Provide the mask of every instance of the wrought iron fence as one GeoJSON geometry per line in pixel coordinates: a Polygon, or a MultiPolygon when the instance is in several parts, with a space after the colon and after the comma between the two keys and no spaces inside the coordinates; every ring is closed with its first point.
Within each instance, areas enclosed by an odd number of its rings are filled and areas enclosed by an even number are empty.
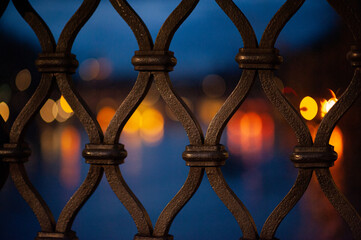
{"type": "MultiPolygon", "coordinates": [[[[73,43],[82,27],[89,19],[97,8],[100,0],[85,0],[63,29],[57,43],[47,25],[32,7],[27,0],[12,0],[17,10],[34,31],[43,49],[35,63],[41,75],[41,80],[35,92],[9,129],[5,129],[5,125],[1,117],[0,186],[2,188],[9,174],[17,189],[36,215],[41,228],[35,239],[78,239],[71,226],[79,211],[96,189],[104,174],[112,189],[133,219],[138,231],[133,239],[139,240],[174,239],[168,232],[173,220],[191,198],[197,190],[205,172],[213,189],[235,218],[243,234],[242,239],[262,239],[267,240],[276,239],[275,234],[279,225],[303,195],[308,187],[313,173],[317,176],[318,181],[325,195],[350,228],[355,239],[361,239],[361,218],[354,208],[337,188],[329,169],[337,158],[337,154],[329,143],[330,136],[336,124],[361,93],[361,21],[360,0],[328,0],[329,4],[335,9],[349,27],[355,42],[347,56],[354,70],[354,75],[347,89],[339,100],[326,115],[321,123],[314,141],[305,122],[280,91],[277,86],[274,72],[282,62],[282,57],[274,46],[279,34],[287,23],[306,0],[287,0],[270,21],[259,43],[251,25],[245,16],[232,0],[215,0],[237,28],[243,40],[243,46],[235,58],[242,70],[242,76],[237,85],[210,123],[205,137],[198,122],[186,105],[173,89],[169,74],[177,62],[169,48],[174,34],[198,4],[199,0],[182,0],[165,21],[154,42],[146,25],[126,0],[110,0],[114,8],[132,29],[139,46],[132,60],[135,70],[139,72],[138,77],[131,91],[119,107],[104,134],[92,113],[78,93],[72,82],[72,74],[76,71],[78,63],[71,51],[73,43]],[[282,114],[297,136],[298,144],[294,149],[291,159],[298,171],[297,179],[289,192],[272,212],[259,232],[250,213],[228,185],[222,174],[220,167],[225,164],[228,154],[225,147],[220,144],[221,135],[227,123],[245,99],[257,76],[258,76],[264,91],[277,110],[282,114]],[[154,228],[146,210],[123,179],[119,166],[127,155],[123,144],[118,143],[119,137],[125,125],[146,95],[152,83],[155,84],[161,96],[182,124],[190,142],[182,156],[189,168],[188,176],[183,186],[161,213],[154,228]],[[83,151],[83,156],[90,167],[87,177],[65,206],[56,222],[50,209],[30,181],[24,166],[31,152],[24,140],[25,128],[47,99],[55,83],[72,108],[88,134],[89,142],[83,151]]],[[[6,10],[9,0],[1,0],[0,5],[0,16],[6,10]]]]}

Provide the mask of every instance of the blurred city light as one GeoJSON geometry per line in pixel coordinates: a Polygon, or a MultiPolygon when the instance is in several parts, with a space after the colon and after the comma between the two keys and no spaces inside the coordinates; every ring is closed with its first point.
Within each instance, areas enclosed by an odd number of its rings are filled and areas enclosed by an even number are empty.
{"type": "Polygon", "coordinates": [[[108,126],[116,111],[115,109],[109,106],[104,106],[106,107],[101,108],[97,115],[97,120],[103,132],[105,132],[108,126]]]}
{"type": "MultiPolygon", "coordinates": [[[[73,112],[66,112],[61,104],[61,97],[60,99],[56,101],[56,103],[53,108],[53,113],[55,117],[56,115],[56,120],[59,122],[64,122],[68,119],[73,115],[73,112]]],[[[66,106],[64,103],[62,104],[66,106]]]]}
{"type": "Polygon", "coordinates": [[[99,71],[97,77],[96,75],[96,80],[104,80],[108,78],[111,74],[113,70],[113,68],[112,64],[110,60],[106,58],[99,58],[98,61],[99,67],[99,71]]]}
{"type": "Polygon", "coordinates": [[[145,142],[148,143],[155,144],[159,142],[163,137],[164,131],[164,119],[162,115],[159,111],[155,109],[149,108],[142,113],[142,118],[140,131],[140,135],[145,142]]]}
{"type": "Polygon", "coordinates": [[[124,127],[123,132],[127,134],[133,134],[137,133],[141,125],[142,120],[142,116],[140,110],[137,109],[130,118],[124,127]]]}
{"type": "Polygon", "coordinates": [[[9,107],[8,106],[5,102],[1,102],[0,105],[0,115],[6,123],[7,119],[8,120],[10,113],[9,107]]]}
{"type": "Polygon", "coordinates": [[[54,100],[50,99],[48,99],[40,110],[40,115],[43,120],[47,123],[50,123],[54,121],[56,117],[57,116],[53,114],[57,112],[53,111],[54,108],[58,108],[53,106],[55,105],[56,107],[56,104],[54,100]]]}
{"type": "Polygon", "coordinates": [[[59,128],[55,128],[48,126],[43,128],[41,132],[40,139],[41,153],[45,163],[50,163],[57,161],[57,159],[54,155],[59,153],[60,145],[60,134],[59,128]]]}
{"type": "Polygon", "coordinates": [[[307,120],[311,120],[317,115],[318,111],[318,107],[317,102],[311,97],[307,96],[303,98],[300,104],[300,112],[303,117],[307,120]]]}
{"type": "Polygon", "coordinates": [[[111,74],[113,70],[113,68],[112,64],[110,60],[106,58],[101,58],[97,59],[93,58],[89,58],[89,59],[84,60],[81,64],[79,68],[79,74],[82,80],[86,81],[97,80],[104,80],[108,78],[111,74]]]}
{"type": "Polygon", "coordinates": [[[216,99],[204,99],[200,101],[199,106],[199,112],[200,118],[203,123],[208,125],[215,115],[219,110],[223,104],[224,102],[224,101],[216,99]]]}
{"type": "Polygon", "coordinates": [[[80,179],[80,148],[81,150],[80,142],[81,144],[80,136],[77,129],[71,126],[68,126],[62,131],[61,136],[60,146],[61,154],[61,158],[60,177],[61,183],[67,188],[71,188],[75,187],[78,183],[80,179]]]}
{"type": "Polygon", "coordinates": [[[250,113],[245,113],[242,117],[240,121],[240,138],[239,140],[241,143],[240,147],[243,155],[250,156],[248,155],[254,156],[260,154],[262,149],[262,120],[260,116],[256,113],[252,112],[248,112],[250,113]]]}
{"type": "Polygon", "coordinates": [[[99,74],[100,70],[100,65],[97,59],[91,58],[88,59],[82,62],[79,68],[79,74],[82,80],[86,81],[95,80],[99,74]]]}
{"type": "Polygon", "coordinates": [[[335,94],[332,90],[329,89],[330,92],[332,96],[333,97],[328,100],[325,99],[321,100],[321,117],[324,117],[326,114],[333,106],[338,100],[335,94]]]}
{"type": "Polygon", "coordinates": [[[332,133],[329,143],[330,145],[334,146],[334,151],[338,153],[338,161],[335,162],[335,165],[339,164],[339,160],[343,157],[343,135],[341,129],[337,126],[336,126],[332,133]]]}
{"type": "Polygon", "coordinates": [[[205,77],[202,82],[202,89],[203,91],[208,97],[215,98],[221,97],[224,93],[226,89],[226,86],[225,81],[221,76],[214,74],[212,74],[205,77]]]}
{"type": "Polygon", "coordinates": [[[73,111],[72,109],[66,100],[63,95],[62,95],[60,99],[60,104],[62,109],[67,113],[72,113],[73,111]]]}
{"type": "Polygon", "coordinates": [[[30,71],[28,69],[24,69],[20,71],[19,71],[17,75],[15,80],[15,84],[19,91],[23,91],[27,89],[30,85],[31,83],[31,79],[32,79],[30,71]]]}
{"type": "Polygon", "coordinates": [[[239,110],[234,115],[227,125],[227,145],[231,154],[239,155],[242,156],[242,162],[248,165],[253,165],[271,158],[273,152],[274,142],[274,123],[272,117],[268,113],[254,112],[243,112],[239,110]]]}

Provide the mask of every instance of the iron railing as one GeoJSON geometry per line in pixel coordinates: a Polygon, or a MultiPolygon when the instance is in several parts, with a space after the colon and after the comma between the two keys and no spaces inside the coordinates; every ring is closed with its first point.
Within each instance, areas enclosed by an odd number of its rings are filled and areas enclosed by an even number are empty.
{"type": "MultiPolygon", "coordinates": [[[[235,88],[211,122],[204,136],[197,120],[174,90],[168,73],[173,70],[176,60],[169,48],[173,35],[197,5],[199,0],[183,0],[165,21],[154,42],[146,25],[131,7],[126,0],[109,0],[115,9],[131,28],[137,40],[139,48],[132,60],[135,70],[139,72],[138,77],[131,91],[119,107],[104,134],[92,113],[77,92],[72,82],[72,74],[76,71],[78,63],[71,51],[73,43],[82,27],[89,19],[97,8],[100,0],[85,0],[63,29],[57,43],[47,25],[31,6],[28,0],[12,0],[17,10],[34,31],[43,49],[35,63],[42,76],[36,91],[8,130],[2,128],[0,156],[0,188],[4,184],[9,174],[17,189],[36,215],[41,228],[35,239],[77,239],[72,224],[79,211],[96,189],[104,174],[114,192],[133,218],[138,231],[133,239],[139,240],[174,239],[168,232],[173,220],[197,190],[205,172],[213,189],[235,218],[243,234],[241,238],[250,240],[263,239],[268,240],[275,239],[276,230],[282,221],[300,199],[308,187],[314,171],[325,195],[350,228],[355,239],[361,239],[361,218],[354,208],[337,188],[329,169],[337,158],[337,154],[329,143],[330,136],[336,124],[361,93],[361,21],[360,0],[328,0],[329,4],[337,11],[351,31],[355,42],[347,56],[354,69],[354,75],[347,89],[339,100],[323,119],[313,142],[309,129],[299,114],[281,93],[276,84],[274,71],[282,62],[282,58],[274,46],[279,34],[286,24],[306,0],[287,0],[271,20],[259,43],[252,27],[245,16],[232,0],[216,0],[220,8],[226,13],[238,30],[243,40],[243,46],[235,58],[242,70],[242,76],[235,88]],[[292,188],[270,215],[259,233],[250,213],[228,185],[223,176],[220,167],[225,164],[228,154],[224,146],[220,144],[220,139],[226,124],[245,99],[257,75],[267,96],[292,128],[298,139],[298,144],[295,148],[291,160],[298,169],[298,176],[292,188]],[[127,154],[123,145],[117,142],[124,126],[146,95],[153,82],[163,99],[182,124],[190,142],[182,156],[189,167],[189,173],[184,185],[164,209],[153,227],[146,210],[123,179],[118,165],[122,163],[127,154]],[[30,154],[28,146],[23,140],[25,127],[47,99],[55,83],[86,130],[90,143],[86,145],[83,155],[90,167],[87,177],[66,205],[56,221],[46,203],[29,180],[24,165],[30,154]]],[[[0,15],[6,10],[9,0],[0,0],[0,15]]],[[[0,117],[0,122],[3,127],[4,123],[0,117]]]]}

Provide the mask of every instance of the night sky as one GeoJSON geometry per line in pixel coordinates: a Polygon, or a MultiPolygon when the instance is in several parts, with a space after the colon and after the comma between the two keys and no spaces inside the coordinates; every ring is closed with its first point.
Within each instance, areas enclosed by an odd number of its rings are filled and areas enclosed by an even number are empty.
{"type": "MultiPolygon", "coordinates": [[[[169,50],[174,51],[178,62],[174,74],[179,77],[200,77],[230,68],[238,68],[234,58],[242,44],[240,35],[232,23],[213,0],[202,0],[194,11],[177,32],[169,50]]],[[[74,44],[73,51],[80,63],[89,58],[107,58],[113,65],[113,76],[135,74],[130,60],[138,48],[136,41],[130,29],[113,8],[109,1],[101,1],[100,5],[92,17],[80,32],[74,44]]],[[[301,9],[287,25],[278,40],[277,45],[283,55],[296,50],[301,50],[324,36],[337,26],[338,18],[333,10],[325,0],[312,0],[305,3],[301,9]]],[[[30,2],[48,24],[52,30],[57,40],[66,22],[81,4],[79,0],[53,1],[35,0],[30,2]]],[[[160,27],[170,13],[180,1],[142,0],[134,0],[129,2],[142,18],[147,25],[154,39],[160,27]]],[[[285,1],[277,0],[243,0],[235,2],[248,18],[254,28],[259,40],[269,21],[277,10],[285,1]]],[[[11,2],[0,21],[0,31],[20,41],[25,41],[40,49],[36,36],[16,11],[11,2]]]]}

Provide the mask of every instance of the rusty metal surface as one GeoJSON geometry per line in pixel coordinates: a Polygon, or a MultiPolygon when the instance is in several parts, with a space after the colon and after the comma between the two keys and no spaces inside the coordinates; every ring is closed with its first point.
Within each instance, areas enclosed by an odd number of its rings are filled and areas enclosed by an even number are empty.
{"type": "MultiPolygon", "coordinates": [[[[114,8],[130,27],[136,38],[139,47],[132,60],[135,70],[140,72],[132,89],[119,107],[104,134],[92,112],[78,93],[73,84],[72,75],[79,66],[75,56],[71,51],[73,43],[82,27],[85,25],[99,5],[100,0],[85,0],[63,29],[57,42],[46,23],[31,6],[28,0],[13,0],[15,7],[37,36],[42,50],[35,63],[41,75],[41,80],[35,92],[12,124],[8,126],[0,119],[0,189],[10,175],[17,189],[33,211],[42,230],[36,235],[36,239],[78,239],[72,228],[72,224],[79,211],[96,189],[104,174],[115,194],[128,211],[137,227],[134,239],[144,240],[173,239],[169,232],[170,227],[174,219],[196,192],[205,173],[212,188],[234,217],[243,233],[242,239],[252,240],[261,239],[268,240],[275,239],[277,228],[303,195],[307,189],[314,171],[325,195],[350,228],[355,239],[361,239],[361,217],[338,189],[329,170],[337,156],[329,142],[331,134],[336,124],[359,96],[361,91],[361,14],[359,0],[328,0],[330,4],[344,20],[352,33],[355,42],[347,56],[354,70],[354,75],[347,89],[340,99],[326,115],[321,124],[314,142],[307,126],[298,113],[277,87],[275,71],[283,61],[275,46],[279,34],[292,17],[301,7],[306,0],[288,0],[273,17],[265,30],[259,44],[251,24],[232,0],[216,0],[216,2],[237,28],[243,40],[243,45],[236,57],[239,67],[243,69],[241,78],[231,94],[209,124],[205,137],[198,121],[174,89],[169,73],[176,64],[175,54],[168,49],[177,30],[197,6],[199,0],[182,0],[162,25],[154,42],[145,23],[125,0],[109,0],[114,8]],[[257,75],[265,93],[277,110],[281,113],[296,135],[298,142],[291,159],[299,171],[293,187],[269,216],[259,232],[247,208],[229,186],[223,176],[220,166],[226,164],[227,152],[220,141],[224,129],[230,119],[245,99],[251,87],[256,80],[257,75]],[[154,227],[145,208],[132,191],[123,178],[118,165],[123,163],[126,156],[127,143],[119,144],[118,140],[124,126],[147,94],[152,84],[156,86],[164,101],[182,124],[191,144],[186,147],[183,157],[190,169],[186,180],[182,187],[161,213],[154,227]],[[28,177],[24,165],[30,153],[22,137],[26,134],[26,127],[54,89],[55,84],[68,102],[88,134],[89,143],[83,150],[83,156],[90,167],[86,178],[64,207],[58,219],[54,219],[51,211],[28,177]]],[[[0,17],[5,10],[9,1],[0,1],[0,17]]]]}

